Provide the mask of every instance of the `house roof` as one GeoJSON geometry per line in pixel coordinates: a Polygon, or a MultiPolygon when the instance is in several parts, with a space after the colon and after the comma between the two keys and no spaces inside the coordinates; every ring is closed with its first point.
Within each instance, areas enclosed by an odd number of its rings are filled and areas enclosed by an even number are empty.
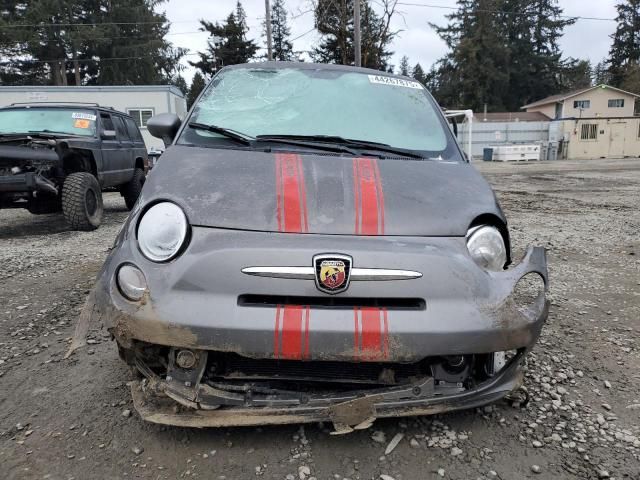
{"type": "Polygon", "coordinates": [[[477,121],[484,122],[502,122],[521,121],[519,122],[549,121],[550,119],[548,116],[540,112],[495,112],[491,113],[480,113],[476,114],[477,121]]]}
{"type": "Polygon", "coordinates": [[[629,95],[640,99],[640,95],[613,87],[608,85],[601,84],[592,87],[579,89],[564,93],[550,96],[520,107],[523,109],[535,107],[552,103],[561,103],[568,99],[599,88],[605,89],[609,89],[629,95]]]}

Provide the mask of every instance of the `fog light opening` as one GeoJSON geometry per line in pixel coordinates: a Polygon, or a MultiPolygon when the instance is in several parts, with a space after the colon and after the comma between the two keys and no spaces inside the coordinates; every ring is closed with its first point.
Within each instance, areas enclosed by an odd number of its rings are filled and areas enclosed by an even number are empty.
{"type": "Polygon", "coordinates": [[[176,363],[180,368],[187,369],[193,369],[197,362],[196,354],[193,351],[185,349],[177,351],[176,358],[176,363]]]}
{"type": "Polygon", "coordinates": [[[545,291],[545,283],[543,277],[539,274],[535,272],[531,272],[522,277],[517,283],[514,289],[512,296],[515,303],[518,308],[531,309],[535,304],[537,300],[545,291]]]}
{"type": "Polygon", "coordinates": [[[148,289],[147,283],[143,273],[139,268],[131,264],[125,264],[118,268],[116,282],[118,287],[122,295],[129,300],[134,301],[140,301],[148,289]]]}

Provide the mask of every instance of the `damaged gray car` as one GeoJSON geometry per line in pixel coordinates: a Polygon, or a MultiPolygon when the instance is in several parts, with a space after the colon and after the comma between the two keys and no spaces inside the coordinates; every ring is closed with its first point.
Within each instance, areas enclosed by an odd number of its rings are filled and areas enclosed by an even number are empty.
{"type": "Polygon", "coordinates": [[[421,83],[405,77],[352,67],[279,62],[224,67],[211,81],[184,122],[169,114],[154,117],[147,125],[151,133],[164,139],[168,149],[149,177],[102,270],[84,313],[84,322],[100,321],[116,340],[121,357],[142,375],[131,385],[135,407],[145,421],[198,427],[330,421],[339,433],[367,427],[377,418],[429,414],[481,406],[504,397],[521,386],[523,360],[536,341],[548,314],[546,258],[544,248],[530,247],[520,261],[512,261],[507,221],[489,185],[465,158],[437,104],[421,83]]]}

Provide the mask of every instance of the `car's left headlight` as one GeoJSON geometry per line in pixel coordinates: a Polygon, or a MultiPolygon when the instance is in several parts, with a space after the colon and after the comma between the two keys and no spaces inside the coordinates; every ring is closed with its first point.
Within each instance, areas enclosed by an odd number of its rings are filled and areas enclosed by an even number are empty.
{"type": "Polygon", "coordinates": [[[181,208],[172,202],[161,202],[154,205],[144,213],[138,225],[137,238],[139,247],[144,256],[155,262],[163,262],[174,258],[180,251],[187,237],[188,229],[188,224],[186,216],[181,208]]]}
{"type": "Polygon", "coordinates": [[[503,237],[498,229],[492,226],[478,226],[470,229],[467,234],[467,247],[470,255],[477,264],[482,267],[489,270],[498,271],[503,270],[507,260],[507,253],[503,237]]]}

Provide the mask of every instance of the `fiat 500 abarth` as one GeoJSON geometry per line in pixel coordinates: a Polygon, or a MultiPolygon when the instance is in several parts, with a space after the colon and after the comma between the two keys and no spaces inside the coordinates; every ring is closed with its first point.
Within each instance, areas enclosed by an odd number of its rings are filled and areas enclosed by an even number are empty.
{"type": "Polygon", "coordinates": [[[489,185],[465,158],[439,106],[421,84],[409,78],[352,67],[277,62],[224,67],[211,81],[184,122],[166,113],[148,121],[149,132],[163,139],[168,147],[145,184],[139,200],[117,238],[88,304],[89,318],[100,319],[117,342],[121,357],[143,375],[131,385],[135,406],[143,418],[153,422],[189,426],[221,426],[330,421],[342,432],[370,425],[374,418],[426,414],[479,406],[501,398],[520,386],[524,356],[537,340],[548,312],[545,249],[530,247],[520,262],[512,262],[507,222],[489,185]]]}

